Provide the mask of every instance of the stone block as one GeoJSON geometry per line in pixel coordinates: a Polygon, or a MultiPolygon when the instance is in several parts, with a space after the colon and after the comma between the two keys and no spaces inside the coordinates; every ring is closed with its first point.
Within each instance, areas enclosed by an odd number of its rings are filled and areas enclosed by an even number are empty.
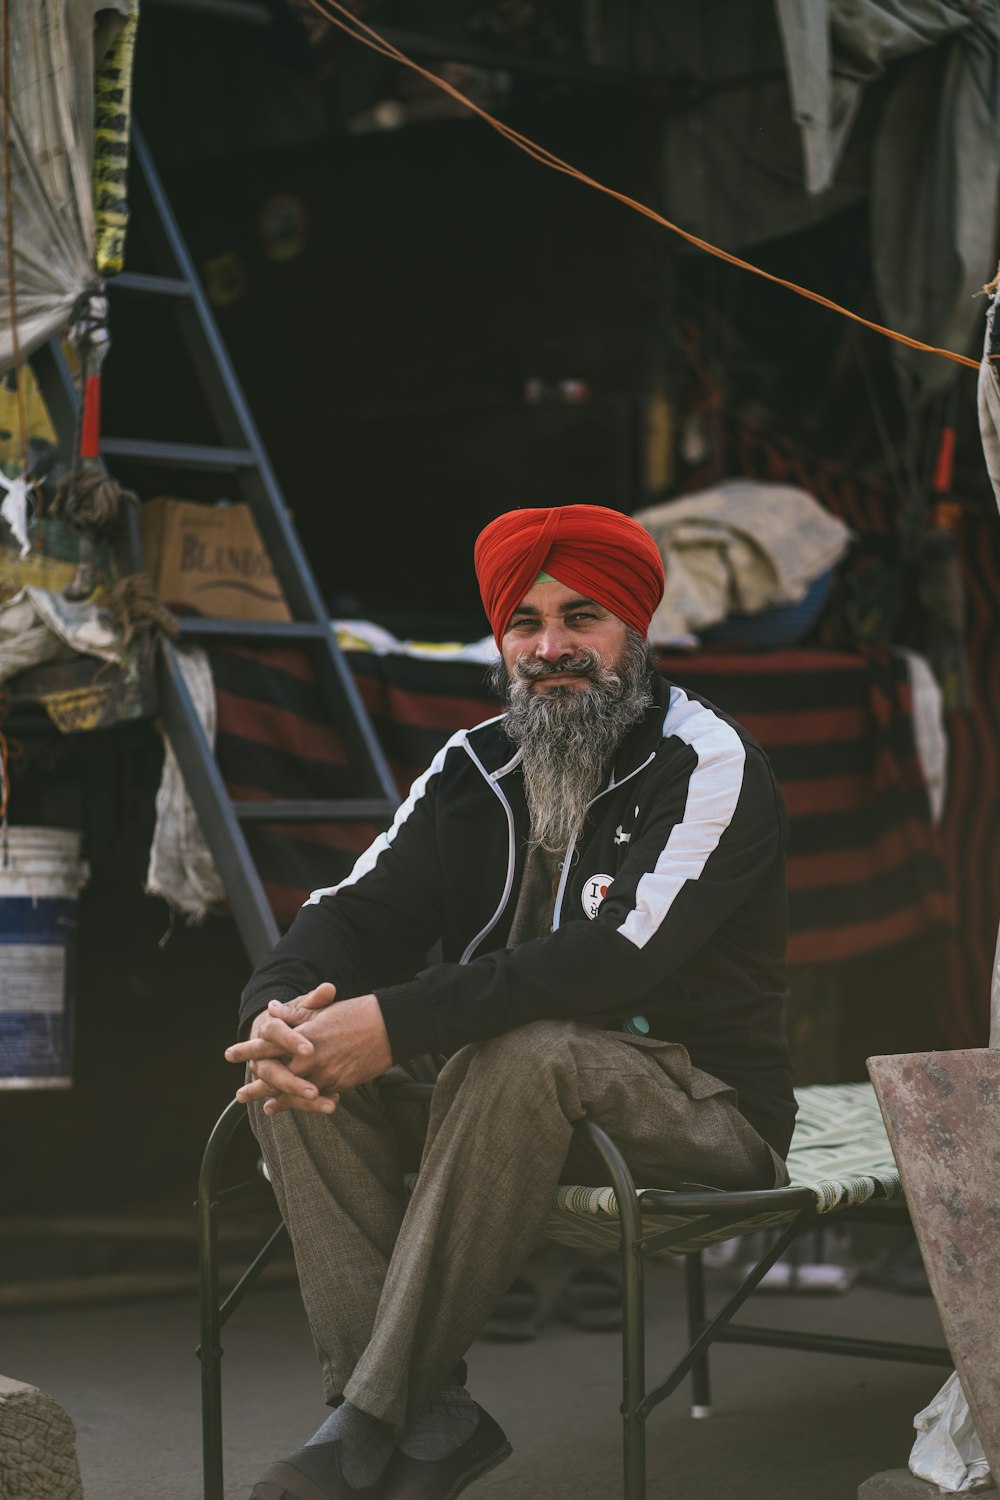
{"type": "Polygon", "coordinates": [[[0,1495],[5,1500],[83,1500],[83,1491],[75,1447],[75,1429],[69,1416],[54,1399],[35,1387],[0,1375],[0,1495]]]}
{"type": "Polygon", "coordinates": [[[995,1313],[1000,1287],[1000,1236],[997,1232],[996,1164],[1000,1159],[1000,1087],[996,1051],[984,1047],[868,1058],[868,1066],[900,1175],[908,1209],[945,1334],[991,1473],[1000,1476],[1000,1364],[996,1359],[995,1313]]]}
{"type": "MultiPolygon", "coordinates": [[[[858,1500],[942,1500],[942,1493],[937,1486],[915,1476],[907,1468],[877,1473],[863,1482],[858,1491],[858,1500]]],[[[997,1500],[997,1490],[992,1486],[984,1489],[978,1489],[968,1492],[969,1500],[997,1500]]]]}

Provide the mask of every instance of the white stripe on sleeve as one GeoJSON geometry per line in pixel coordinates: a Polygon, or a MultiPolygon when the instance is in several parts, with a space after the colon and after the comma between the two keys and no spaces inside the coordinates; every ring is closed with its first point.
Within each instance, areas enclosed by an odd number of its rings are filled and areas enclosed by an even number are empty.
{"type": "Polygon", "coordinates": [[[687,697],[681,688],[673,685],[663,729],[664,738],[677,737],[692,748],[698,760],[691,774],[683,819],[673,827],[653,870],[640,878],[636,890],[636,904],[618,931],[636,946],[642,949],[660,928],[686,882],[698,879],[732,821],[742,789],[746,754],[742,740],[733,728],[711,710],[687,697]]]}
{"type": "Polygon", "coordinates": [[[464,741],[468,731],[463,729],[452,736],[436,755],[424,773],[412,783],[408,797],[397,810],[390,828],[377,837],[358,859],[349,875],[336,885],[314,890],[303,905],[318,904],[321,899],[357,883],[374,868],[380,856],[390,847],[398,832],[412,814],[432,777],[441,771],[446,756],[450,749],[464,741]]]}

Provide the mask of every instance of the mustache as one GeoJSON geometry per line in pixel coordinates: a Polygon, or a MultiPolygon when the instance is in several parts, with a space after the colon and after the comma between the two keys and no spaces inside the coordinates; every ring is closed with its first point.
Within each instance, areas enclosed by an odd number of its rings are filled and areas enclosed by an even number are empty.
{"type": "Polygon", "coordinates": [[[597,654],[589,648],[584,648],[574,657],[555,663],[523,656],[518,657],[515,662],[514,671],[519,678],[529,681],[535,681],[551,676],[571,675],[585,677],[592,677],[604,667],[597,654]]]}

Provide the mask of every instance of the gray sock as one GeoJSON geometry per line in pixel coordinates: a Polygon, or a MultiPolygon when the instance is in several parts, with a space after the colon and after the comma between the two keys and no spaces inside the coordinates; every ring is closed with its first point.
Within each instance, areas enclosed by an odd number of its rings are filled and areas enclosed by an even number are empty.
{"type": "Polygon", "coordinates": [[[393,1451],[394,1441],[391,1426],[345,1401],[331,1412],[306,1446],[335,1441],[341,1442],[341,1468],[344,1478],[351,1487],[360,1489],[375,1483],[381,1475],[393,1451]]]}
{"type": "Polygon", "coordinates": [[[478,1425],[479,1408],[463,1385],[452,1384],[442,1388],[428,1405],[414,1426],[399,1445],[403,1453],[414,1459],[437,1460],[449,1457],[471,1437],[478,1425]]]}

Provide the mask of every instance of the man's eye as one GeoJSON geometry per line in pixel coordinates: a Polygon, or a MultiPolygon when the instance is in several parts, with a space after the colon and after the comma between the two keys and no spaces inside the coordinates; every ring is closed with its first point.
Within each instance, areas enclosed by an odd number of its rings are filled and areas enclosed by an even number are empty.
{"type": "Polygon", "coordinates": [[[596,615],[590,612],[579,612],[567,617],[567,622],[572,625],[591,622],[597,619],[596,615]]]}

